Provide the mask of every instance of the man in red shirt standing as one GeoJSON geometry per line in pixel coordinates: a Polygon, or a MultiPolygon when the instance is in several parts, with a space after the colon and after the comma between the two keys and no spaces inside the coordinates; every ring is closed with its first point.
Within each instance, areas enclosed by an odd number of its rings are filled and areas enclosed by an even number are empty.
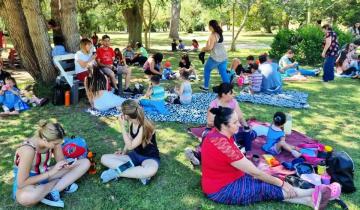
{"type": "MultiPolygon", "coordinates": [[[[110,77],[111,82],[117,93],[117,82],[116,80],[114,71],[117,72],[127,75],[125,79],[130,80],[130,77],[129,77],[131,73],[129,68],[114,67],[113,63],[115,58],[115,54],[114,50],[110,47],[110,38],[107,34],[102,37],[102,47],[98,48],[96,52],[97,56],[96,60],[99,66],[100,66],[103,73],[110,77]]],[[[129,92],[129,87],[126,87],[125,92],[129,92]]],[[[129,81],[125,83],[129,85],[129,81]]]]}

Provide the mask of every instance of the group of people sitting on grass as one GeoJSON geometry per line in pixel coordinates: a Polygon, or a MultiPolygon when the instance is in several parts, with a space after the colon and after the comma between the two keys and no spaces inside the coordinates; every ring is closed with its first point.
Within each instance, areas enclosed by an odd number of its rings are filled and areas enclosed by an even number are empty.
{"type": "Polygon", "coordinates": [[[176,39],[173,39],[173,42],[171,44],[171,51],[178,51],[176,50],[183,51],[191,51],[195,52],[198,51],[199,47],[199,44],[197,40],[195,39],[192,40],[191,48],[190,49],[186,49],[186,47],[184,43],[183,44],[183,40],[179,39],[179,44],[178,44],[176,39]]]}
{"type": "Polygon", "coordinates": [[[356,53],[356,50],[360,43],[354,42],[355,43],[350,43],[345,45],[344,49],[340,51],[340,53],[337,59],[336,60],[336,71],[337,75],[344,77],[345,77],[360,78],[360,55],[356,53]]]}
{"type": "MultiPolygon", "coordinates": [[[[257,168],[248,158],[247,154],[252,148],[252,142],[258,135],[245,120],[238,103],[234,98],[233,91],[232,78],[250,77],[250,93],[260,92],[273,93],[281,92],[282,86],[280,71],[290,75],[299,72],[309,75],[309,71],[299,70],[290,60],[294,54],[290,50],[277,65],[265,54],[259,56],[258,65],[252,56],[247,57],[248,67],[243,68],[239,59],[234,59],[229,70],[227,70],[227,57],[223,42],[222,30],[214,19],[208,24],[211,34],[206,46],[199,51],[203,54],[210,51],[210,56],[205,65],[203,91],[209,91],[211,70],[215,68],[219,70],[223,83],[213,88],[218,97],[209,104],[207,115],[207,128],[203,134],[201,145],[194,150],[186,148],[185,155],[195,165],[202,165],[201,183],[204,194],[213,201],[225,204],[247,205],[262,201],[274,200],[302,204],[318,209],[325,209],[328,201],[340,197],[340,184],[322,185],[306,190],[294,187],[280,179],[269,175],[257,168]]],[[[161,83],[164,70],[162,66],[163,55],[159,52],[149,56],[139,42],[137,55],[131,55],[132,50],[129,45],[122,54],[120,50],[113,50],[110,46],[110,38],[104,34],[100,46],[93,52],[93,42],[88,39],[81,39],[81,50],[76,53],[75,60],[77,78],[84,82],[87,96],[92,106],[101,111],[116,107],[122,112],[118,118],[125,147],[112,154],[103,154],[100,162],[108,168],[99,175],[103,183],[122,177],[139,179],[145,186],[157,172],[160,165],[160,154],[157,146],[155,125],[146,118],[144,110],[162,105],[165,97],[165,90],[161,83]],[[148,75],[150,83],[144,98],[137,100],[125,99],[113,93],[110,88],[117,89],[115,77],[117,73],[126,74],[126,89],[129,88],[131,71],[128,67],[128,62],[143,64],[144,74],[148,75]]],[[[14,165],[14,183],[13,194],[18,203],[24,206],[31,206],[40,202],[54,207],[65,207],[60,192],[68,194],[76,191],[79,186],[74,182],[86,173],[90,166],[89,160],[85,158],[72,162],[65,159],[61,145],[65,136],[64,128],[58,123],[41,121],[35,135],[24,141],[16,151],[14,165]],[[57,163],[51,166],[50,162],[53,155],[57,163]]],[[[286,143],[284,127],[286,120],[284,113],[279,112],[274,115],[263,150],[268,153],[278,154],[284,150],[291,153],[295,157],[299,156],[298,148],[286,143]]],[[[179,95],[172,103],[191,104],[192,90],[190,79],[191,75],[197,76],[188,56],[184,54],[179,64],[179,74],[182,80],[181,86],[174,91],[179,95]]]]}
{"type": "MultiPolygon", "coordinates": [[[[252,148],[252,142],[256,137],[256,133],[245,120],[237,102],[233,97],[232,84],[228,83],[224,83],[213,88],[219,97],[210,103],[207,118],[207,128],[202,136],[202,142],[196,151],[187,148],[184,153],[194,165],[202,165],[201,169],[202,173],[201,182],[202,190],[206,197],[218,203],[238,205],[247,205],[265,201],[282,201],[306,205],[318,209],[325,209],[330,200],[336,199],[340,196],[341,188],[337,182],[329,185],[320,185],[310,189],[302,189],[295,187],[280,179],[267,174],[256,167],[248,154],[252,148]]],[[[65,158],[61,145],[65,136],[65,131],[60,124],[51,122],[41,121],[35,135],[24,141],[16,151],[14,162],[14,182],[13,195],[19,204],[26,206],[31,206],[40,202],[47,205],[57,207],[64,207],[61,192],[65,194],[74,193],[80,187],[74,182],[86,173],[90,166],[89,160],[85,158],[71,162],[65,158]],[[55,159],[55,165],[50,165],[52,155],[55,159]]],[[[125,147],[112,154],[102,154],[101,162],[107,169],[101,173],[100,178],[103,184],[122,177],[137,179],[146,186],[156,174],[160,165],[160,156],[157,144],[155,125],[147,119],[142,108],[136,100],[128,99],[120,103],[121,114],[118,119],[125,147]]],[[[289,152],[295,157],[299,157],[298,148],[286,143],[284,128],[286,117],[284,113],[278,111],[273,118],[273,122],[268,131],[266,144],[263,146],[263,150],[271,154],[279,154],[283,151],[289,152]]]]}

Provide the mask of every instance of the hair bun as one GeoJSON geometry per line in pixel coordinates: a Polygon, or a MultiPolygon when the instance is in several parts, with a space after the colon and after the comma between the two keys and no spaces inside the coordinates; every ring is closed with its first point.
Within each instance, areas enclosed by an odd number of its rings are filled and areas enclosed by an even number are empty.
{"type": "Polygon", "coordinates": [[[210,112],[215,115],[217,115],[221,113],[221,110],[220,109],[221,107],[218,108],[214,108],[210,109],[210,112]]]}
{"type": "Polygon", "coordinates": [[[47,121],[45,120],[40,120],[38,123],[38,124],[41,128],[45,126],[47,123],[47,121]]]}

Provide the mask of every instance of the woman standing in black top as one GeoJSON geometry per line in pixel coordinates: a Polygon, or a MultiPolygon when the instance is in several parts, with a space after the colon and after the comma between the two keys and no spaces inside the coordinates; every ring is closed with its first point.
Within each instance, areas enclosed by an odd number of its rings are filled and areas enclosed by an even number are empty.
{"type": "Polygon", "coordinates": [[[110,168],[101,174],[101,178],[104,184],[105,183],[118,177],[137,178],[145,185],[149,182],[151,177],[155,175],[158,169],[160,162],[159,152],[156,141],[155,131],[155,127],[145,116],[142,107],[133,100],[127,100],[122,103],[121,110],[122,113],[119,117],[119,121],[124,142],[124,149],[118,151],[113,154],[106,154],[101,157],[101,163],[110,168]],[[129,130],[126,129],[126,124],[129,124],[129,130]]]}

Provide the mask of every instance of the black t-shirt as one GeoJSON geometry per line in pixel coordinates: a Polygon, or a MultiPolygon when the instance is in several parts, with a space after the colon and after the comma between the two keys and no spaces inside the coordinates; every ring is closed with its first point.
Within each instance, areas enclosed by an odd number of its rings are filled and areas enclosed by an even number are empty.
{"type": "Polygon", "coordinates": [[[12,76],[9,74],[11,73],[1,70],[0,71],[0,86],[2,86],[2,84],[5,84],[5,78],[12,76]]]}
{"type": "Polygon", "coordinates": [[[184,68],[189,69],[191,65],[191,62],[190,62],[186,64],[184,64],[184,63],[180,61],[179,63],[179,67],[182,68],[184,68]]]}
{"type": "MultiPolygon", "coordinates": [[[[151,143],[143,147],[142,144],[135,148],[134,151],[139,154],[143,156],[155,158],[160,159],[159,151],[157,146],[156,137],[155,133],[154,133],[151,139],[151,143]]],[[[130,134],[133,139],[138,135],[139,131],[141,126],[139,126],[136,133],[134,135],[133,130],[133,124],[131,124],[130,127],[130,134]]]]}

